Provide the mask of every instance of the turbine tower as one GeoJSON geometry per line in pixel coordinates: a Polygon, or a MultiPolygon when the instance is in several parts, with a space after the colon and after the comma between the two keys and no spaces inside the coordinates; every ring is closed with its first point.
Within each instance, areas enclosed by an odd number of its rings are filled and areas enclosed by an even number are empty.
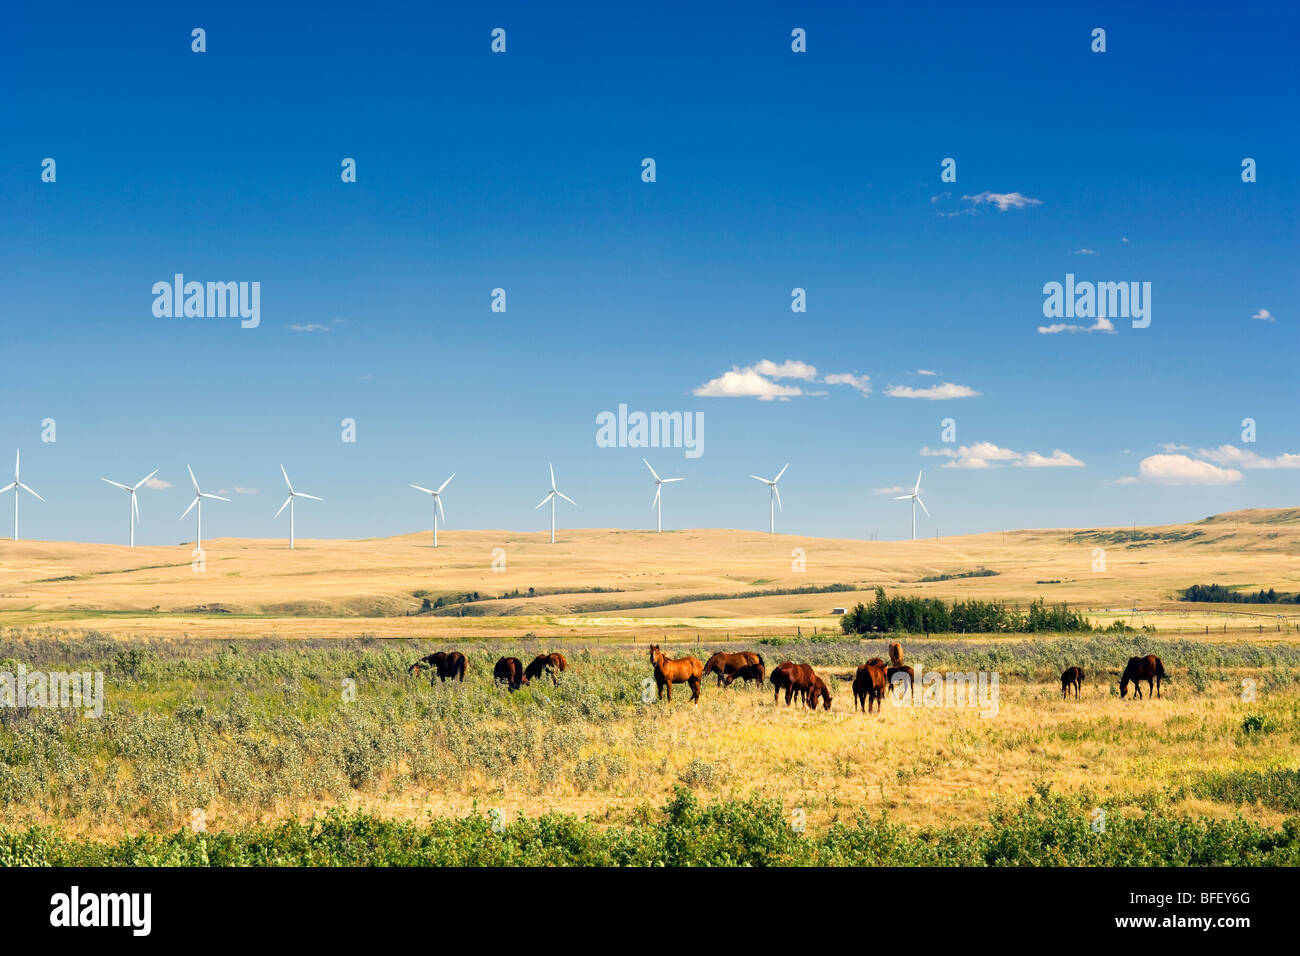
{"type": "Polygon", "coordinates": [[[443,491],[450,483],[455,476],[454,472],[436,491],[414,484],[410,484],[411,487],[423,493],[431,495],[435,503],[434,516],[433,543],[434,548],[438,547],[437,540],[439,513],[445,523],[445,515],[440,496],[443,491]]]}
{"type": "Polygon", "coordinates": [[[201,531],[201,503],[203,499],[211,499],[229,502],[231,500],[217,495],[201,492],[192,469],[187,463],[187,467],[195,492],[195,496],[190,505],[182,515],[181,520],[198,505],[197,519],[196,550],[201,550],[202,546],[201,531]]]}
{"type": "Polygon", "coordinates": [[[576,502],[556,489],[553,467],[549,462],[547,467],[550,469],[551,487],[548,495],[534,508],[540,508],[549,502],[551,505],[551,543],[555,543],[555,499],[557,496],[576,506],[576,502]]]}
{"type": "Polygon", "coordinates": [[[297,497],[302,497],[313,500],[321,501],[321,498],[294,490],[283,465],[280,465],[288,490],[288,496],[276,514],[277,518],[287,505],[290,511],[290,549],[294,549],[295,544],[294,527],[294,502],[297,497]]]}
{"type": "Polygon", "coordinates": [[[18,501],[20,489],[27,492],[44,503],[44,499],[31,488],[21,482],[19,474],[20,450],[16,450],[14,481],[0,490],[0,494],[12,489],[14,493],[14,509],[13,540],[18,541],[18,501]]]}
{"type": "Polygon", "coordinates": [[[769,533],[774,533],[774,515],[776,507],[781,507],[781,502],[777,484],[789,466],[788,462],[774,478],[770,480],[751,474],[751,477],[769,486],[769,508],[770,514],[769,533]]]}
{"type": "Polygon", "coordinates": [[[923,502],[919,497],[919,488],[921,480],[921,471],[918,471],[918,477],[913,492],[909,494],[895,497],[893,500],[911,500],[912,504],[911,510],[912,514],[912,540],[916,541],[916,529],[915,516],[916,504],[920,504],[927,517],[932,517],[923,502]]]}
{"type": "Polygon", "coordinates": [[[137,490],[158,473],[158,468],[133,486],[129,486],[106,478],[100,479],[110,484],[129,493],[129,546],[134,548],[134,527],[139,518],[139,511],[137,497],[137,490]]]}
{"type": "Polygon", "coordinates": [[[662,479],[646,460],[642,458],[642,462],[646,462],[646,466],[654,477],[654,501],[650,503],[650,511],[659,510],[659,516],[655,520],[655,531],[663,532],[663,498],[661,493],[664,485],[671,484],[675,481],[685,481],[685,479],[662,479]]]}

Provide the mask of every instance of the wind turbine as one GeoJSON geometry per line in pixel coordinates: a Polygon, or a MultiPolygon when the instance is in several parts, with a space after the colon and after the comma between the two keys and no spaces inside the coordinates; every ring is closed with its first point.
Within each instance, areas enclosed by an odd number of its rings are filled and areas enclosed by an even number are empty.
{"type": "Polygon", "coordinates": [[[114,486],[128,492],[130,497],[129,504],[129,546],[134,548],[134,525],[139,519],[139,511],[137,497],[137,490],[158,473],[158,468],[133,486],[129,486],[106,478],[100,479],[114,486]]]}
{"type": "Polygon", "coordinates": [[[43,502],[43,498],[33,490],[21,482],[19,474],[20,450],[16,450],[14,481],[0,490],[0,494],[12,489],[14,493],[14,513],[13,540],[18,541],[18,507],[19,489],[26,491],[43,502]]]}
{"type": "Polygon", "coordinates": [[[437,548],[437,536],[439,513],[445,521],[445,512],[442,505],[440,496],[443,491],[450,483],[455,476],[454,472],[436,491],[414,484],[409,486],[423,493],[431,495],[435,503],[434,516],[434,542],[433,546],[437,548]]]}
{"type": "Polygon", "coordinates": [[[201,503],[204,498],[229,502],[230,499],[215,495],[201,492],[192,469],[187,464],[187,470],[191,478],[195,492],[195,496],[190,505],[182,515],[181,520],[198,505],[197,520],[196,550],[201,550],[202,545],[201,536],[201,503]]]}
{"type": "Polygon", "coordinates": [[[551,478],[551,489],[547,496],[536,506],[535,510],[550,502],[551,506],[551,543],[553,544],[555,540],[555,499],[557,496],[576,506],[576,502],[556,489],[553,467],[549,462],[548,464],[551,478]]]}
{"type": "Polygon", "coordinates": [[[651,506],[652,510],[658,509],[657,524],[657,531],[662,533],[662,510],[661,489],[663,484],[677,482],[685,479],[682,478],[674,478],[662,479],[649,464],[647,460],[643,458],[643,461],[653,476],[656,484],[656,492],[651,506]]]}
{"type": "Polygon", "coordinates": [[[780,479],[788,468],[789,464],[788,462],[774,478],[770,480],[751,474],[751,477],[768,485],[770,492],[769,499],[770,523],[769,532],[774,534],[774,515],[776,507],[781,507],[780,495],[776,485],[780,479]]]}
{"type": "Polygon", "coordinates": [[[912,540],[916,541],[915,507],[919,503],[928,517],[931,516],[923,502],[919,497],[919,487],[921,480],[921,471],[918,471],[918,478],[913,492],[909,494],[895,497],[893,500],[911,500],[912,504],[912,540]]]}
{"type": "Polygon", "coordinates": [[[289,494],[285,501],[276,513],[277,518],[287,505],[290,511],[290,548],[294,550],[294,502],[297,496],[319,501],[324,499],[304,493],[294,491],[283,465],[280,465],[282,472],[285,479],[289,494]]]}

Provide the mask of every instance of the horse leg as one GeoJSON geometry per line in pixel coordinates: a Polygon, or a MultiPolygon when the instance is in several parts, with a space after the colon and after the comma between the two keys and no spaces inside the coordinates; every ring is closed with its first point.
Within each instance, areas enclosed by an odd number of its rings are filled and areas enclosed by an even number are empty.
{"type": "Polygon", "coordinates": [[[698,704],[700,696],[701,684],[702,682],[700,678],[693,677],[688,680],[693,694],[692,700],[697,706],[698,704]]]}

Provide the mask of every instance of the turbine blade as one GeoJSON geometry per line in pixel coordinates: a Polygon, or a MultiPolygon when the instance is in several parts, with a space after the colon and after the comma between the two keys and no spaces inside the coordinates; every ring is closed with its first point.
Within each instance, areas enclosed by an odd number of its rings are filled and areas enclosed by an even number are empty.
{"type": "Polygon", "coordinates": [[[410,487],[414,488],[424,493],[432,495],[437,494],[430,489],[414,484],[410,484],[410,487]]]}
{"type": "Polygon", "coordinates": [[[655,493],[650,510],[654,510],[657,506],[660,500],[661,489],[661,485],[657,484],[655,493]]]}
{"type": "Polygon", "coordinates": [[[916,499],[917,503],[920,504],[927,517],[931,517],[931,516],[923,502],[918,496],[916,499]]]}
{"type": "Polygon", "coordinates": [[[187,469],[191,478],[193,486],[197,494],[200,490],[193,472],[191,467],[187,463],[187,469]]]}
{"type": "Polygon", "coordinates": [[[653,468],[644,457],[643,462],[650,471],[650,472],[657,482],[660,481],[660,478],[653,468]]]}
{"type": "Polygon", "coordinates": [[[288,489],[291,495],[293,494],[293,489],[290,481],[285,470],[282,464],[280,466],[288,489]]]}
{"type": "Polygon", "coordinates": [[[15,485],[19,476],[20,464],[20,449],[16,449],[15,468],[15,485]]]}
{"type": "Polygon", "coordinates": [[[439,487],[438,492],[439,494],[448,486],[455,477],[455,472],[439,487]]]}
{"type": "Polygon", "coordinates": [[[435,500],[439,513],[445,523],[446,520],[445,511],[442,504],[441,497],[439,496],[435,496],[435,500]]]}
{"type": "Polygon", "coordinates": [[[203,493],[198,497],[207,498],[229,502],[231,501],[231,499],[223,497],[213,494],[209,494],[203,493]]]}
{"type": "Polygon", "coordinates": [[[684,478],[679,477],[673,478],[661,479],[661,483],[668,483],[679,482],[685,480],[684,478]]]}
{"type": "Polygon", "coordinates": [[[133,492],[131,495],[131,501],[133,513],[136,521],[140,521],[140,516],[137,497],[133,492]]]}
{"type": "Polygon", "coordinates": [[[572,504],[576,507],[576,502],[572,499],[562,493],[556,491],[555,494],[572,504]]]}
{"type": "Polygon", "coordinates": [[[909,499],[914,496],[910,495],[897,496],[891,500],[905,500],[909,499]]]}
{"type": "Polygon", "coordinates": [[[317,496],[310,495],[305,493],[295,492],[294,496],[298,497],[302,497],[313,500],[322,501],[323,499],[317,496]]]}
{"type": "Polygon", "coordinates": [[[923,471],[919,470],[917,479],[913,494],[919,493],[919,487],[921,480],[922,472],[923,471]]]}
{"type": "Polygon", "coordinates": [[[138,489],[157,474],[159,469],[156,469],[144,478],[137,482],[132,490],[138,489]]]}
{"type": "Polygon", "coordinates": [[[133,489],[121,483],[105,478],[100,479],[114,486],[123,490],[132,491],[133,489]]]}
{"type": "Polygon", "coordinates": [[[285,500],[281,506],[276,512],[274,517],[278,517],[289,504],[292,500],[294,496],[291,493],[285,500]]]}
{"type": "Polygon", "coordinates": [[[758,477],[760,476],[750,474],[750,477],[770,485],[773,483],[765,478],[758,477]]]}
{"type": "Polygon", "coordinates": [[[781,470],[773,480],[773,483],[778,482],[788,468],[790,463],[787,463],[781,470]]]}
{"type": "Polygon", "coordinates": [[[552,497],[557,493],[553,491],[547,495],[535,508],[540,508],[550,501],[552,497]]]}
{"type": "Polygon", "coordinates": [[[778,505],[778,509],[783,511],[783,507],[781,501],[779,490],[774,482],[772,488],[774,494],[778,505]]]}
{"type": "Polygon", "coordinates": [[[41,501],[46,501],[41,496],[29,487],[20,482],[16,482],[17,486],[31,494],[41,501]]]}
{"type": "Polygon", "coordinates": [[[200,499],[197,494],[192,501],[190,505],[180,517],[182,519],[193,509],[200,499]]]}
{"type": "Polygon", "coordinates": [[[548,467],[550,471],[551,485],[552,490],[555,490],[555,478],[552,464],[548,461],[548,467]]]}

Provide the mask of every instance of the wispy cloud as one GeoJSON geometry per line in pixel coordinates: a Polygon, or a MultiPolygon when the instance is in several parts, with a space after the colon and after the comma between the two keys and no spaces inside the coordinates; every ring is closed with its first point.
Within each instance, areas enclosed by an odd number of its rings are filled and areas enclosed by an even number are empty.
{"type": "Polygon", "coordinates": [[[750,397],[766,401],[825,395],[826,391],[810,391],[799,385],[789,382],[818,383],[837,386],[846,385],[866,396],[871,393],[870,376],[851,373],[830,373],[819,379],[817,367],[806,362],[790,359],[780,362],[765,359],[745,367],[735,366],[730,370],[694,389],[692,394],[701,397],[750,397]]]}
{"type": "Polygon", "coordinates": [[[916,374],[924,376],[936,376],[938,372],[926,369],[917,369],[916,374]]]}
{"type": "Polygon", "coordinates": [[[941,467],[960,469],[986,469],[1000,467],[1005,463],[1021,467],[1046,468],[1055,467],[1085,467],[1085,463],[1065,451],[1057,449],[1047,456],[1032,451],[1023,453],[985,441],[955,448],[921,448],[920,455],[930,457],[945,457],[952,459],[941,467]]]}
{"type": "Polygon", "coordinates": [[[1071,252],[1072,255],[1084,255],[1095,256],[1099,255],[1098,251],[1084,247],[1071,252]]]}
{"type": "Polygon", "coordinates": [[[1037,327],[1038,334],[1057,334],[1065,332],[1072,333],[1087,332],[1085,333],[1097,332],[1114,333],[1115,329],[1112,321],[1104,317],[1098,317],[1092,326],[1085,326],[1072,324],[1058,323],[1037,327]]]}
{"type": "Polygon", "coordinates": [[[254,495],[259,493],[258,489],[252,488],[247,488],[239,486],[234,486],[233,490],[235,494],[246,495],[254,495]]]}
{"type": "Polygon", "coordinates": [[[1199,449],[1196,454],[1217,464],[1227,466],[1235,466],[1248,469],[1287,469],[1300,468],[1300,454],[1286,453],[1272,458],[1261,456],[1253,451],[1230,445],[1223,445],[1213,449],[1199,449]]]}
{"type": "Polygon", "coordinates": [[[144,484],[144,487],[156,490],[162,490],[173,487],[173,484],[157,477],[149,478],[144,484]]]}
{"type": "Polygon", "coordinates": [[[872,489],[872,493],[878,495],[898,495],[911,493],[912,488],[901,486],[893,486],[889,487],[872,489]]]}
{"type": "Polygon", "coordinates": [[[941,400],[977,397],[983,394],[968,386],[949,383],[941,384],[922,388],[900,385],[891,385],[886,388],[884,394],[891,397],[912,399],[941,400]]]}
{"type": "Polygon", "coordinates": [[[1276,320],[1269,310],[1265,309],[1260,309],[1250,317],[1253,319],[1272,322],[1276,320]]]}
{"type": "Polygon", "coordinates": [[[986,191],[973,195],[962,196],[962,200],[972,202],[975,206],[986,205],[996,206],[1001,212],[1010,209],[1019,209],[1041,205],[1041,200],[1026,196],[1019,192],[999,193],[986,191]]]}

